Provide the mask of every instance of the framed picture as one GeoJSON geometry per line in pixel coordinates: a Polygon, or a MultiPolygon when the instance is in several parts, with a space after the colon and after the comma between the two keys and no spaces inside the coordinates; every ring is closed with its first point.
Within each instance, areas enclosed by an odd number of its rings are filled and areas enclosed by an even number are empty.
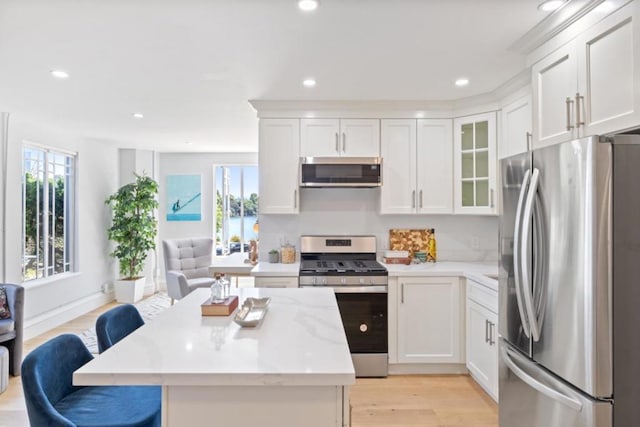
{"type": "Polygon", "coordinates": [[[168,175],[166,185],[167,192],[166,213],[166,221],[201,221],[202,217],[201,212],[201,175],[168,175]]]}

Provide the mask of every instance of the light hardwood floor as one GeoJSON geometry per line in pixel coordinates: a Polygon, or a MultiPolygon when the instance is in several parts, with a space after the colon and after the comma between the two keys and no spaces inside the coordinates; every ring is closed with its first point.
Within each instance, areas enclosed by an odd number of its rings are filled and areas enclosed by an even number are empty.
{"type": "MultiPolygon", "coordinates": [[[[410,376],[392,376],[382,379],[357,379],[356,384],[351,390],[352,420],[352,427],[498,427],[498,410],[495,402],[467,375],[412,375],[410,376]]],[[[0,395],[0,427],[29,427],[20,378],[11,376],[7,392],[0,395]]],[[[111,303],[30,340],[25,343],[25,354],[54,336],[65,333],[80,333],[93,326],[98,315],[118,304],[111,303]]]]}

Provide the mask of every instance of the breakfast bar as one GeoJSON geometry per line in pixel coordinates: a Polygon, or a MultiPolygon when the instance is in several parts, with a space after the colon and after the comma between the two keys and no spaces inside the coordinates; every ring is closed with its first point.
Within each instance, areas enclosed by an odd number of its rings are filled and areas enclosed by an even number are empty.
{"type": "Polygon", "coordinates": [[[301,425],[313,427],[341,427],[349,425],[349,387],[355,383],[355,373],[335,297],[332,289],[265,289],[245,288],[232,290],[242,302],[249,297],[271,297],[266,316],[256,328],[241,327],[233,321],[233,316],[202,316],[200,306],[209,296],[209,289],[198,289],[74,373],[74,385],[162,385],[162,426],[206,426],[215,425],[252,426],[270,426],[301,425]]]}

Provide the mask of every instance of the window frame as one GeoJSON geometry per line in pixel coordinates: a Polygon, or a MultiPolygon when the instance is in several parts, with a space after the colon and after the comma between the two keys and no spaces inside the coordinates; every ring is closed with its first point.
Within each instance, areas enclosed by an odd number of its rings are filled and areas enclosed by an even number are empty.
{"type": "MultiPolygon", "coordinates": [[[[21,278],[23,283],[35,283],[41,281],[50,281],[63,275],[77,272],[77,226],[78,220],[77,197],[78,153],[58,148],[35,143],[28,141],[23,141],[21,151],[21,187],[22,207],[21,218],[22,224],[21,235],[22,239],[21,278]],[[26,202],[26,176],[27,170],[26,165],[27,159],[26,154],[28,150],[33,150],[42,154],[42,170],[38,169],[38,179],[41,172],[43,177],[42,202],[38,200],[36,214],[37,218],[36,222],[38,231],[36,239],[36,246],[39,247],[39,243],[42,239],[42,267],[38,266],[36,261],[35,277],[27,277],[26,261],[28,254],[26,244],[26,202]],[[53,206],[53,214],[55,215],[55,201],[52,206],[48,201],[51,190],[49,183],[49,176],[55,178],[55,166],[63,168],[65,190],[63,199],[64,203],[63,228],[64,232],[63,249],[63,266],[62,271],[56,271],[55,253],[54,259],[50,260],[48,254],[50,250],[49,239],[42,236],[52,236],[48,220],[42,224],[43,234],[40,233],[40,222],[42,218],[48,219],[53,206]],[[57,162],[57,156],[63,156],[62,164],[57,162]]],[[[52,234],[55,238],[55,226],[52,234]]],[[[39,260],[38,255],[35,260],[39,260]]]]}

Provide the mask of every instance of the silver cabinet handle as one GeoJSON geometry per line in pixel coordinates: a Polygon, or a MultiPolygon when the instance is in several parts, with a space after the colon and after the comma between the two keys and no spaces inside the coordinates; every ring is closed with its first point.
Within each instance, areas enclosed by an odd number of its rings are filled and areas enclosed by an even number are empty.
{"type": "Polygon", "coordinates": [[[337,131],[335,134],[335,150],[338,154],[339,152],[339,135],[337,131]]]}
{"type": "Polygon", "coordinates": [[[412,192],[412,208],[415,208],[416,206],[416,192],[414,189],[412,192]]]}
{"type": "Polygon", "coordinates": [[[401,303],[404,304],[404,283],[402,283],[401,286],[401,303]]]}
{"type": "Polygon", "coordinates": [[[571,108],[574,101],[569,97],[567,97],[566,100],[566,129],[567,131],[571,131],[574,127],[571,120],[571,108]]]}
{"type": "Polygon", "coordinates": [[[344,154],[346,151],[346,134],[344,131],[342,134],[342,150],[344,154]]]}
{"type": "Polygon", "coordinates": [[[580,128],[581,125],[582,127],[585,123],[581,118],[581,103],[584,103],[584,96],[582,96],[578,93],[576,93],[575,101],[576,103],[576,128],[580,128]]]}
{"type": "Polygon", "coordinates": [[[526,141],[527,151],[530,151],[532,146],[532,133],[530,132],[526,132],[526,141]]]}
{"type": "Polygon", "coordinates": [[[485,319],[485,343],[489,342],[490,341],[489,334],[489,323],[491,323],[487,320],[489,319],[485,319]]]}
{"type": "Polygon", "coordinates": [[[490,207],[493,208],[495,207],[494,202],[494,189],[491,189],[490,192],[490,207]]]}
{"type": "Polygon", "coordinates": [[[294,208],[297,208],[297,189],[294,189],[294,200],[293,198],[294,204],[294,208]]]}
{"type": "Polygon", "coordinates": [[[423,206],[423,190],[420,190],[419,193],[419,207],[422,208],[423,206]]]}

